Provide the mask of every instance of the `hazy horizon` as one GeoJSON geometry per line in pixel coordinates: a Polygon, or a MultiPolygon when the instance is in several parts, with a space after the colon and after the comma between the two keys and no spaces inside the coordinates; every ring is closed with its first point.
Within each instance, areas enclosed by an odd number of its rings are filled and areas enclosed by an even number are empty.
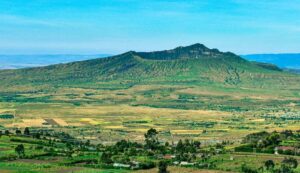
{"type": "MultiPolygon", "coordinates": [[[[73,62],[76,61],[80,61],[98,58],[108,57],[114,55],[108,54],[87,54],[83,55],[77,54],[32,54],[30,55],[0,55],[0,69],[15,69],[31,67],[38,67],[56,64],[73,62]]],[[[281,68],[300,69],[300,53],[288,53],[286,54],[255,54],[239,55],[242,57],[250,61],[254,61],[266,63],[274,64],[281,68]]]]}

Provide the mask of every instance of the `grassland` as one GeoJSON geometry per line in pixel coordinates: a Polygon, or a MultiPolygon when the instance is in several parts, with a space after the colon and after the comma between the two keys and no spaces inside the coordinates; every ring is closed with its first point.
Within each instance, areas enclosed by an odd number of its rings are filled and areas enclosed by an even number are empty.
{"type": "Polygon", "coordinates": [[[1,96],[0,111],[1,114],[11,114],[16,117],[9,119],[1,119],[1,125],[5,127],[14,128],[36,127],[53,128],[57,130],[65,130],[75,135],[79,138],[87,137],[96,142],[104,140],[109,143],[113,143],[118,139],[135,139],[137,142],[143,140],[143,133],[151,127],[155,128],[163,132],[165,139],[169,141],[176,140],[180,138],[192,138],[209,141],[232,140],[237,141],[247,134],[254,132],[266,130],[267,131],[282,130],[287,128],[294,129],[299,126],[299,113],[300,103],[298,99],[298,92],[289,92],[284,90],[270,91],[254,89],[220,88],[208,88],[200,86],[164,85],[136,85],[126,89],[95,89],[73,88],[61,88],[57,91],[49,92],[26,93],[10,94],[6,93],[1,96]],[[57,122],[53,124],[44,124],[46,118],[57,122]],[[237,91],[232,96],[232,90],[237,91]],[[287,120],[283,121],[286,116],[287,120]]]}

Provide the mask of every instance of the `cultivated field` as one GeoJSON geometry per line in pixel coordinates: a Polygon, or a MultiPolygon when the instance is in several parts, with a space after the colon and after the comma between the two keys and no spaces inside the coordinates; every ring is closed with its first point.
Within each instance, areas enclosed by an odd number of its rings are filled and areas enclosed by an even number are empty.
{"type": "Polygon", "coordinates": [[[129,88],[100,88],[95,89],[73,88],[63,88],[53,91],[47,91],[31,93],[3,93],[1,97],[0,110],[0,115],[13,115],[13,118],[0,118],[1,126],[8,128],[23,128],[27,127],[46,128],[52,128],[58,131],[65,131],[81,139],[91,139],[95,143],[100,142],[113,143],[121,139],[130,139],[139,142],[143,141],[143,134],[150,128],[155,128],[161,132],[161,137],[166,141],[174,141],[185,138],[200,140],[208,144],[228,140],[237,142],[244,136],[250,133],[261,131],[270,131],[288,129],[295,130],[299,128],[300,111],[299,91],[292,92],[283,90],[275,90],[258,89],[216,88],[201,86],[137,85],[129,88]],[[232,89],[236,90],[233,95],[232,89]]]}

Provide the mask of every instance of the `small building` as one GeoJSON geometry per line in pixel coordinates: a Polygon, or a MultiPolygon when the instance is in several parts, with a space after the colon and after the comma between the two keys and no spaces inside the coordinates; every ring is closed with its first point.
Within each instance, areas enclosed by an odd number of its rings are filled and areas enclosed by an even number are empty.
{"type": "Polygon", "coordinates": [[[299,153],[300,152],[299,149],[296,148],[291,146],[277,146],[279,147],[275,147],[274,152],[274,154],[278,155],[279,153],[279,151],[283,151],[284,152],[289,151],[299,153]]]}
{"type": "Polygon", "coordinates": [[[129,164],[131,164],[131,169],[138,169],[140,167],[140,163],[136,161],[133,161],[129,164]]]}
{"type": "Polygon", "coordinates": [[[166,155],[164,155],[163,158],[169,160],[173,159],[177,156],[168,154],[166,155]]]}
{"type": "Polygon", "coordinates": [[[288,146],[280,146],[279,145],[278,150],[286,151],[290,150],[288,151],[293,151],[297,148],[294,147],[288,146]]]}
{"type": "Polygon", "coordinates": [[[118,168],[130,168],[131,166],[127,164],[118,163],[114,163],[113,166],[113,167],[118,168]]]}
{"type": "Polygon", "coordinates": [[[179,163],[180,162],[176,161],[172,163],[175,165],[178,165],[179,163]]]}
{"type": "Polygon", "coordinates": [[[194,166],[195,164],[196,163],[191,163],[183,161],[181,163],[180,161],[180,166],[194,166]]]}
{"type": "Polygon", "coordinates": [[[219,154],[221,154],[223,151],[223,149],[216,149],[216,153],[219,154]]]}

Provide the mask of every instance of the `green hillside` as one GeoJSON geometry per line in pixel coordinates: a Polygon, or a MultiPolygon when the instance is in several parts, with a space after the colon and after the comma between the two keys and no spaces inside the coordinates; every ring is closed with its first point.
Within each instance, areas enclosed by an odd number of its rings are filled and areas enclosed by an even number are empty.
{"type": "Polygon", "coordinates": [[[144,132],[150,128],[156,128],[163,132],[163,139],[169,141],[177,141],[184,138],[204,140],[239,140],[244,136],[252,132],[265,131],[280,131],[286,129],[299,130],[300,92],[300,75],[284,72],[272,65],[254,63],[246,60],[232,53],[226,53],[213,49],[209,49],[199,43],[188,47],[179,47],[172,50],[144,53],[146,52],[129,52],[116,56],[44,67],[13,70],[6,70],[0,71],[0,113],[4,118],[0,119],[1,126],[9,128],[40,127],[48,127],[49,122],[59,124],[59,128],[84,139],[89,137],[94,142],[106,142],[113,143],[122,139],[133,139],[139,142],[143,141],[144,132]]]}
{"type": "Polygon", "coordinates": [[[152,52],[136,52],[132,51],[116,56],[63,64],[53,65],[45,67],[31,68],[15,70],[6,70],[0,71],[0,82],[2,90],[25,89],[33,90],[37,88],[65,86],[71,87],[73,86],[96,87],[104,84],[127,85],[155,83],[162,84],[184,84],[203,85],[207,84],[255,87],[262,87],[267,86],[279,88],[288,86],[293,87],[298,86],[300,82],[300,77],[293,74],[282,72],[277,68],[250,62],[232,53],[227,52],[225,53],[215,49],[210,49],[201,44],[195,44],[187,47],[179,47],[171,50],[152,52]]]}

